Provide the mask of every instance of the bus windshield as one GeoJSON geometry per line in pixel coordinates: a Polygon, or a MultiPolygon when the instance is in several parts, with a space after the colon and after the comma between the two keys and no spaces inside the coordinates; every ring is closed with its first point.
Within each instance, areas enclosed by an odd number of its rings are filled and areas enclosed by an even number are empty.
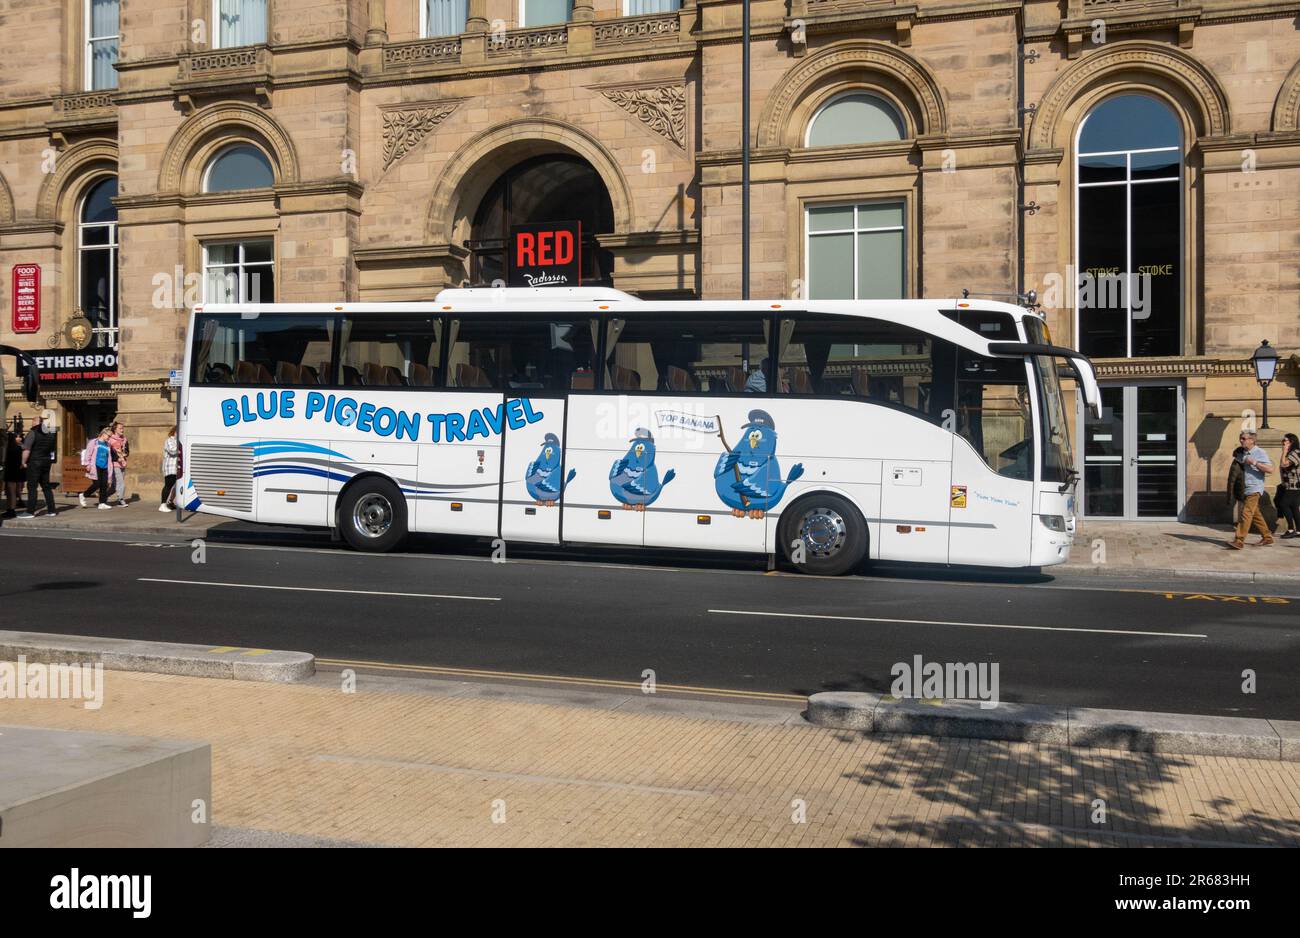
{"type": "MultiPolygon", "coordinates": [[[[1049,356],[1034,356],[1033,361],[1042,407],[1040,434],[1043,456],[1042,482],[1068,483],[1074,476],[1074,462],[1056,360],[1049,356]]],[[[1027,318],[1025,324],[1030,343],[1050,344],[1043,324],[1036,319],[1027,318]]]]}

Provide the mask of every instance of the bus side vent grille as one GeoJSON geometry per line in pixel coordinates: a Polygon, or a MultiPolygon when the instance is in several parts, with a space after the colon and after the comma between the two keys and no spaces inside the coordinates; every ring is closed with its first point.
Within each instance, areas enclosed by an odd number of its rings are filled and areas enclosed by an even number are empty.
{"type": "Polygon", "coordinates": [[[198,495],[205,505],[250,513],[253,509],[253,451],[249,447],[202,444],[193,444],[187,453],[188,472],[198,495]]]}

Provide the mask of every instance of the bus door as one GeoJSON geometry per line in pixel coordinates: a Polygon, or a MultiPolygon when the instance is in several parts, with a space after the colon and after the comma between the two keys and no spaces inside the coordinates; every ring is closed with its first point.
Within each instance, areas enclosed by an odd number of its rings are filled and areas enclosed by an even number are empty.
{"type": "Polygon", "coordinates": [[[957,371],[957,399],[955,435],[953,439],[951,515],[949,562],[955,564],[1028,566],[1033,505],[1035,447],[1026,360],[1022,358],[987,358],[963,351],[957,371]]]}
{"type": "Polygon", "coordinates": [[[509,393],[505,396],[501,482],[500,536],[507,541],[516,540],[539,543],[559,543],[563,498],[569,482],[577,475],[566,459],[565,447],[566,399],[562,392],[540,390],[529,394],[509,393]]]}

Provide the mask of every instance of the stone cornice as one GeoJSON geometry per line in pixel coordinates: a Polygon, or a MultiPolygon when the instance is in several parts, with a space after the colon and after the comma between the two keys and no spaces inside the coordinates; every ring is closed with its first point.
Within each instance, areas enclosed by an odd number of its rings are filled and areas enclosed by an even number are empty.
{"type": "Polygon", "coordinates": [[[40,219],[36,220],[14,221],[0,224],[0,234],[14,235],[51,233],[57,235],[61,235],[65,227],[63,222],[40,219]]]}
{"type": "MultiPolygon", "coordinates": [[[[1206,355],[1202,356],[1121,359],[1091,359],[1098,378],[1179,377],[1254,377],[1253,367],[1248,358],[1227,358],[1206,355]]],[[[1279,365],[1279,372],[1287,371],[1288,363],[1284,359],[1279,365]]]]}
{"type": "Polygon", "coordinates": [[[698,246],[701,240],[699,231],[695,229],[680,229],[669,231],[652,231],[621,234],[598,234],[596,238],[601,247],[611,249],[669,247],[691,247],[698,246]]]}
{"type": "Polygon", "coordinates": [[[358,267],[385,266],[400,264],[420,264],[433,260],[448,258],[461,259],[469,256],[468,248],[452,243],[437,243],[421,245],[406,245],[383,247],[361,248],[353,251],[353,258],[358,267]]]}

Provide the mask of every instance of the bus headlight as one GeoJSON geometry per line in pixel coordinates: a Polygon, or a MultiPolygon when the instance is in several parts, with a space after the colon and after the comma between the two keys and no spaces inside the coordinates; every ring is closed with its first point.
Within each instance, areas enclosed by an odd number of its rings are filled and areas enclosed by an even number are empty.
{"type": "Polygon", "coordinates": [[[1040,515],[1038,516],[1045,527],[1054,532],[1064,533],[1067,529],[1066,520],[1063,516],[1057,515],[1040,515]]]}

